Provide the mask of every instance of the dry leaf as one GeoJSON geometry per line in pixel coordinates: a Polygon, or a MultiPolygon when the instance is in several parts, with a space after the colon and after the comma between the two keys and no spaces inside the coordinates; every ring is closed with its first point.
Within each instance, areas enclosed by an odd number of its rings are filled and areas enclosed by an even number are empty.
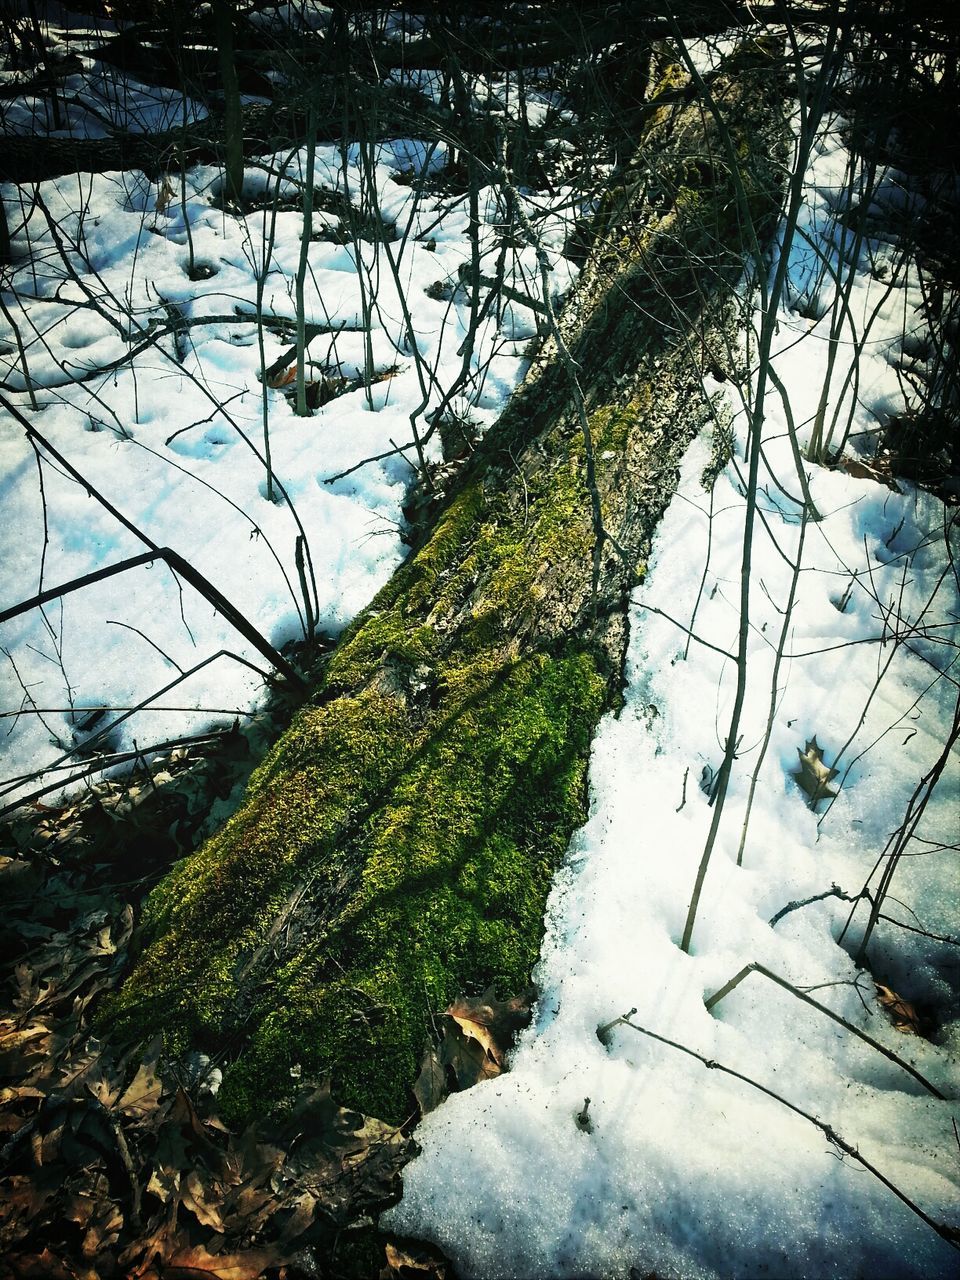
{"type": "Polygon", "coordinates": [[[143,1121],[156,1111],[162,1092],[162,1084],[156,1072],[163,1038],[157,1037],[148,1048],[134,1079],[119,1099],[118,1109],[135,1121],[143,1121]]]}
{"type": "Polygon", "coordinates": [[[81,1256],[87,1260],[94,1260],[98,1254],[114,1249],[124,1224],[124,1216],[118,1205],[110,1201],[101,1202],[97,1218],[88,1225],[81,1247],[81,1256]]]}
{"type": "Polygon", "coordinates": [[[35,1068],[42,1067],[50,1061],[51,1034],[46,1022],[37,1021],[21,1026],[17,1020],[5,1019],[0,1021],[0,1078],[27,1080],[35,1068]]]}
{"type": "Polygon", "coordinates": [[[317,1087],[305,1086],[281,1130],[273,1135],[275,1141],[288,1149],[282,1172],[284,1177],[315,1196],[327,1218],[341,1226],[363,1210],[391,1201],[398,1191],[398,1172],[418,1148],[399,1128],[338,1105],[331,1096],[329,1081],[317,1087]]]}
{"type": "Polygon", "coordinates": [[[165,213],[176,193],[168,175],[164,175],[159,187],[158,193],[155,204],[155,211],[162,214],[165,213]]]}
{"type": "Polygon", "coordinates": [[[246,1280],[279,1268],[302,1247],[332,1248],[337,1230],[399,1198],[399,1170],[416,1152],[416,1144],[399,1129],[337,1105],[328,1086],[304,1087],[290,1115],[257,1123],[239,1137],[213,1117],[204,1120],[185,1090],[165,1083],[159,1071],[159,1040],[129,1066],[91,1036],[84,1010],[97,993],[114,985],[123,969],[134,917],[130,907],[65,872],[45,872],[39,881],[24,860],[0,859],[0,877],[13,911],[9,998],[21,1004],[20,1012],[0,1019],[0,1135],[8,1161],[0,1176],[0,1276],[84,1279],[121,1275],[146,1280],[246,1280]]]}
{"type": "Polygon", "coordinates": [[[448,1275],[449,1261],[438,1249],[424,1242],[416,1241],[392,1242],[388,1241],[385,1245],[385,1267],[381,1269],[378,1280],[445,1280],[448,1275]]]}
{"type": "Polygon", "coordinates": [[[149,1193],[157,1197],[163,1204],[167,1204],[179,1193],[180,1179],[180,1171],[168,1168],[154,1168],[151,1172],[146,1188],[149,1193]]]}
{"type": "Polygon", "coordinates": [[[499,1001],[492,985],[479,997],[462,997],[454,1001],[444,1012],[457,1023],[465,1035],[478,1041],[490,1058],[502,1069],[504,1056],[511,1045],[515,1034],[530,1022],[535,991],[531,986],[523,994],[499,1001]]]}
{"type": "Polygon", "coordinates": [[[895,1029],[905,1034],[921,1035],[919,1017],[913,1005],[883,984],[874,982],[878,1001],[895,1029]]]}
{"type": "Polygon", "coordinates": [[[432,1046],[426,1045],[419,1074],[413,1086],[413,1092],[420,1108],[421,1116],[426,1115],[440,1104],[448,1094],[446,1071],[432,1046]]]}
{"type": "Polygon", "coordinates": [[[162,1268],[163,1280],[204,1280],[208,1277],[218,1280],[257,1280],[266,1268],[279,1266],[283,1260],[273,1250],[255,1249],[240,1253],[212,1255],[202,1245],[178,1250],[162,1268]]]}
{"type": "Polygon", "coordinates": [[[272,389],[279,389],[294,383],[296,379],[296,366],[292,365],[267,379],[267,386],[272,389]]]}
{"type": "Polygon", "coordinates": [[[225,1234],[226,1227],[220,1212],[222,1204],[222,1192],[211,1182],[204,1179],[198,1169],[192,1169],[187,1174],[182,1186],[181,1197],[183,1206],[193,1214],[201,1225],[208,1227],[219,1234],[225,1234]]]}
{"type": "Polygon", "coordinates": [[[857,458],[844,454],[836,463],[837,467],[852,477],[871,480],[883,485],[896,493],[903,492],[892,475],[889,459],[877,458],[873,460],[857,458]]]}
{"type": "Polygon", "coordinates": [[[30,1011],[37,1004],[40,997],[39,981],[36,972],[27,962],[23,961],[14,967],[14,977],[17,988],[17,994],[14,998],[14,1007],[22,1013],[30,1011]]]}
{"type": "Polygon", "coordinates": [[[447,1024],[439,1049],[439,1059],[442,1065],[452,1070],[458,1090],[464,1090],[486,1079],[496,1078],[501,1072],[501,1068],[494,1059],[489,1056],[481,1043],[477,1040],[466,1036],[457,1023],[451,1019],[447,1024]]]}
{"type": "Polygon", "coordinates": [[[44,1247],[40,1253],[22,1255],[16,1259],[16,1269],[14,1273],[18,1280],[76,1280],[76,1273],[71,1269],[67,1269],[61,1260],[49,1248],[44,1247]]]}
{"type": "Polygon", "coordinates": [[[837,793],[829,788],[829,784],[837,775],[838,771],[826,765],[815,734],[812,739],[808,740],[803,751],[797,748],[800,761],[800,770],[792,775],[809,799],[809,807],[814,810],[818,802],[822,799],[835,797],[837,793]]]}

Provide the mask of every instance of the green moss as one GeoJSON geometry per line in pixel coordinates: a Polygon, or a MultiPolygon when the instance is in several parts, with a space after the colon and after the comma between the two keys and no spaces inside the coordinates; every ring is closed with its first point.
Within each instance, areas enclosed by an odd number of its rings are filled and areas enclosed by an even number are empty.
{"type": "Polygon", "coordinates": [[[475,481],[455,497],[440,519],[428,543],[418,554],[411,565],[408,576],[398,578],[393,586],[394,598],[402,591],[406,594],[406,610],[411,612],[433,602],[444,578],[469,544],[469,539],[486,505],[481,484],[475,481]]]}
{"type": "Polygon", "coordinates": [[[305,867],[315,859],[324,859],[327,877],[335,875],[341,860],[338,837],[385,793],[396,770],[401,769],[412,746],[407,740],[403,701],[368,688],[355,697],[304,711],[252,776],[245,805],[200,851],[174,868],[148,899],[144,923],[147,933],[155,937],[123,991],[118,1005],[131,1029],[160,1022],[178,1048],[198,1033],[213,1035],[224,1020],[236,995],[238,966],[257,949],[305,867]]]}
{"type": "Polygon", "coordinates": [[[560,658],[539,655],[474,672],[469,691],[397,759],[363,759],[376,738],[397,745],[384,703],[346,698],[310,714],[259,773],[247,809],[198,855],[169,876],[150,901],[149,924],[162,932],[139,963],[113,1014],[141,1028],[158,1021],[178,1029],[171,1047],[215,1039],[243,987],[237,968],[263,938],[291,886],[290,871],[306,861],[328,887],[350,862],[359,870],[346,903],[248,998],[251,1039],[224,1082],[224,1114],[237,1121],[286,1095],[295,1063],[310,1073],[331,1074],[345,1103],[394,1120],[402,1119],[431,1013],[442,1009],[459,992],[497,979],[504,990],[522,987],[536,958],[550,875],[583,811],[586,760],[593,728],[602,710],[606,689],[589,654],[572,652],[560,658]],[[335,840],[354,805],[375,810],[348,858],[338,856],[335,840]],[[313,803],[297,805],[295,822],[289,821],[299,777],[314,782],[313,803]],[[274,790],[280,756],[285,761],[285,786],[274,790]],[[364,743],[349,741],[368,718],[364,743]]]}
{"type": "Polygon", "coordinates": [[[239,1064],[226,1077],[223,1099],[228,1114],[240,1116],[282,1093],[295,1061],[306,1071],[333,1075],[345,1103],[397,1121],[408,1112],[408,1095],[430,1021],[458,992],[498,980],[503,991],[523,986],[537,955],[550,876],[583,809],[586,759],[592,730],[603,704],[606,689],[587,654],[575,654],[558,660],[537,654],[496,674],[485,689],[443,722],[409,763],[364,846],[364,867],[355,891],[323,938],[297,955],[275,979],[267,1012],[239,1064]]]}
{"type": "Polygon", "coordinates": [[[428,627],[409,627],[395,609],[382,613],[372,612],[367,615],[365,624],[332,657],[328,673],[328,684],[351,688],[365,681],[386,661],[411,669],[429,658],[431,646],[431,633],[428,627]]]}
{"type": "Polygon", "coordinates": [[[647,99],[647,106],[656,108],[650,115],[645,129],[648,134],[665,123],[677,110],[677,96],[689,83],[689,74],[678,61],[665,61],[655,69],[647,99]],[[667,100],[661,105],[656,105],[661,96],[667,100]]]}
{"type": "MultiPolygon", "coordinates": [[[[595,657],[568,639],[550,653],[517,654],[508,639],[511,619],[537,604],[549,566],[587,557],[592,544],[578,439],[541,476],[530,481],[522,511],[474,485],[453,502],[431,539],[347,633],[331,662],[318,704],[305,709],[252,777],[245,805],[213,840],[171,872],[148,901],[144,926],[149,943],[108,1016],[115,1026],[141,1038],[163,1026],[172,1050],[240,1041],[243,1048],[226,1074],[222,1098],[227,1116],[238,1121],[289,1094],[292,1068],[333,1076],[339,1096],[350,1105],[395,1120],[403,1118],[430,1019],[459,992],[497,981],[503,990],[523,987],[537,955],[550,876],[583,812],[590,738],[607,696],[595,657]],[[426,669],[432,686],[430,711],[414,713],[410,689],[426,669]],[[449,646],[431,619],[458,616],[456,644],[449,646]],[[284,942],[296,901],[296,945],[284,942]]],[[[598,418],[598,438],[623,442],[628,428],[621,414],[598,418]]]]}
{"type": "Polygon", "coordinates": [[[655,99],[659,94],[670,91],[675,91],[685,86],[689,81],[689,74],[681,63],[677,61],[665,60],[659,68],[649,94],[650,99],[655,99]]]}
{"type": "Polygon", "coordinates": [[[592,414],[590,420],[591,431],[595,451],[611,450],[621,454],[626,450],[628,442],[639,421],[649,406],[649,391],[645,388],[642,393],[636,396],[624,406],[603,406],[592,414]]]}
{"type": "MultiPolygon", "coordinates": [[[[533,401],[520,399],[498,438],[503,450],[537,435],[537,448],[524,453],[522,481],[489,487],[475,479],[449,504],[429,539],[342,638],[322,686],[251,779],[245,804],[217,836],[172,871],[147,902],[143,953],[105,1020],[138,1040],[164,1030],[174,1052],[192,1045],[222,1050],[228,1063],[222,1097],[229,1118],[239,1121],[288,1097],[295,1068],[307,1075],[329,1074],[342,1101],[392,1120],[402,1120],[430,1019],[457,994],[497,981],[503,991],[522,987],[537,956],[550,876],[584,810],[590,736],[611,694],[607,657],[567,631],[583,601],[568,601],[568,584],[586,582],[594,543],[579,430],[564,416],[565,396],[541,379],[533,401]]],[[[595,354],[609,384],[661,349],[678,326],[680,299],[696,318],[704,301],[701,276],[740,273],[739,210],[722,167],[682,166],[669,211],[639,237],[618,279],[608,318],[589,328],[576,354],[585,369],[595,354]],[[613,335],[627,347],[619,365],[608,358],[613,335]]],[[[628,405],[597,407],[590,420],[602,494],[624,481],[619,459],[627,451],[634,470],[664,440],[640,443],[652,392],[649,386],[628,405]]],[[[747,199],[771,199],[762,165],[747,199]]],[[[745,135],[754,128],[747,113],[736,120],[745,135]]]]}

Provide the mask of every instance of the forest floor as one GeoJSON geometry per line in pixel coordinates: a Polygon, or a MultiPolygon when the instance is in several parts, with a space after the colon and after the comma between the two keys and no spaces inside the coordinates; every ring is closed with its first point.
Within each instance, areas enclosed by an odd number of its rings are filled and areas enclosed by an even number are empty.
{"type": "MultiPolygon", "coordinates": [[[[592,750],[589,822],[575,835],[548,902],[534,1017],[502,1073],[447,1099],[420,1122],[400,1201],[380,1222],[388,1233],[435,1242],[463,1276],[939,1277],[955,1267],[960,1181],[960,927],[956,915],[960,709],[957,465],[949,439],[915,434],[925,397],[951,364],[951,301],[901,230],[908,221],[934,228],[956,190],[892,157],[878,169],[860,162],[843,115],[827,112],[803,166],[803,203],[796,231],[781,230],[768,272],[787,266],[765,399],[749,597],[748,676],[735,762],[688,946],[679,946],[706,842],[736,687],[751,412],[757,407],[757,293],[743,281],[743,348],[703,383],[715,421],[691,447],[631,609],[624,706],[603,721],[592,750]],[[818,431],[834,438],[830,465],[797,458],[818,431]]],[[[309,249],[310,417],[295,414],[284,363],[293,339],[300,244],[300,153],[272,202],[268,165],[247,168],[243,214],[224,204],[219,168],[203,165],[155,182],[130,171],[4,186],[13,250],[0,343],[4,393],[39,435],[5,416],[0,429],[0,600],[5,606],[152,548],[177,549],[287,657],[312,633],[314,662],[404,560],[416,455],[409,422],[456,384],[446,428],[425,446],[436,473],[495,422],[521,377],[543,321],[535,250],[513,244],[466,366],[461,348],[473,303],[463,281],[471,259],[465,196],[444,187],[445,146],[404,138],[374,148],[318,148],[316,185],[328,194],[309,249]],[[392,258],[364,220],[394,229],[392,258]],[[266,445],[281,493],[267,495],[266,445]]],[[[10,1014],[0,1027],[9,1242],[54,1203],[93,1262],[115,1245],[118,1179],[192,1224],[175,1250],[134,1253],[123,1265],[252,1277],[274,1263],[306,1268],[299,1210],[326,1177],[346,1206],[334,1230],[374,1209],[412,1153],[407,1133],[342,1111],[321,1091],[307,1094],[295,1120],[268,1121],[227,1142],[213,1120],[219,1064],[198,1057],[173,1084],[156,1076],[156,1058],[99,1065],[86,1014],[122,973],[141,887],[231,813],[252,763],[288,717],[292,699],[266,689],[263,652],[156,559],[0,623],[6,852],[0,874],[9,909],[10,1014]],[[103,1185],[78,1184],[62,1207],[71,1145],[113,1153],[103,1185]],[[241,1249],[257,1214],[281,1224],[272,1253],[241,1249]],[[30,1143],[44,1151],[48,1182],[23,1173],[30,1143]],[[338,1180],[348,1163],[364,1172],[346,1190],[338,1180]],[[288,1152],[280,1191],[275,1150],[288,1152]]],[[[111,111],[147,130],[179,116],[181,99],[99,76],[97,64],[77,70],[66,131],[88,136],[111,111]]],[[[560,299],[578,270],[563,253],[578,192],[559,161],[552,187],[524,193],[560,299]]],[[[482,253],[496,260],[502,192],[480,192],[482,253]]],[[[13,100],[6,129],[35,130],[42,99],[13,100]]],[[[35,1241],[38,1273],[74,1275],[35,1241]]],[[[444,1263],[421,1252],[419,1269],[441,1276],[444,1263]]]]}

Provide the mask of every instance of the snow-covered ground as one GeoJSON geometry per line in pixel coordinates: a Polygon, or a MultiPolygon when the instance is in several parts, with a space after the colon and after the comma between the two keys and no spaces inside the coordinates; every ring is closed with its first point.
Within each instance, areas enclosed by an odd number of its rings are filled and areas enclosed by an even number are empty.
{"type": "MultiPolygon", "coordinates": [[[[783,401],[774,389],[767,399],[759,515],[754,544],[747,693],[737,758],[688,953],[679,944],[713,812],[708,797],[723,750],[733,700],[745,510],[744,413],[733,412],[736,451],[709,494],[701,483],[714,446],[708,434],[689,449],[678,490],[658,531],[648,576],[633,598],[626,706],[605,720],[593,746],[590,821],[576,834],[549,901],[537,1016],[513,1056],[509,1073],[445,1101],[416,1131],[424,1153],[406,1170],[403,1202],[387,1216],[391,1229],[436,1240],[468,1277],[908,1277],[956,1275],[957,1251],[849,1152],[852,1147],[933,1222],[960,1226],[960,1009],[958,1005],[958,755],[956,747],[904,849],[862,970],[853,961],[870,909],[862,900],[845,932],[853,894],[877,883],[914,791],[939,759],[955,722],[960,684],[956,510],[905,482],[897,494],[877,482],[808,464],[810,494],[822,519],[804,521],[783,401]],[[927,1083],[757,970],[709,1009],[705,1002],[748,965],[758,965],[808,994],[909,1064],[927,1083]],[[814,812],[797,781],[801,756],[814,738],[837,775],[814,812]],[[931,1019],[932,1040],[896,1030],[877,1001],[876,979],[931,1019]],[[738,866],[747,797],[756,773],[756,792],[738,866]],[[772,1096],[703,1062],[725,1066],[779,1096],[772,1096]],[[596,1030],[629,1011],[630,1019],[599,1039],[596,1030]],[[812,1118],[847,1142],[845,1152],[812,1118]]],[[[842,190],[847,154],[836,135],[827,133],[811,158],[801,238],[791,259],[773,362],[805,445],[828,370],[832,285],[819,280],[819,319],[806,318],[818,260],[840,261],[843,233],[830,216],[842,190]]],[[[902,357],[905,315],[922,328],[916,278],[907,270],[890,286],[883,245],[868,242],[857,259],[850,318],[857,327],[880,305],[867,345],[858,351],[846,324],[831,387],[829,422],[852,357],[859,360],[859,395],[842,403],[856,433],[873,431],[904,403],[893,365],[902,357]]]]}
{"type": "MultiPolygon", "coordinates": [[[[267,370],[293,343],[306,152],[265,157],[245,172],[244,195],[265,207],[242,218],[222,206],[220,170],[203,166],[148,182],[139,171],[73,175],[28,188],[4,187],[15,264],[4,284],[5,313],[0,315],[0,381],[10,402],[30,414],[30,386],[42,411],[30,415],[32,425],[155,546],[170,547],[192,563],[277,648],[304,635],[307,596],[318,630],[334,637],[390,576],[404,556],[402,507],[415,471],[411,415],[421,436],[455,382],[460,387],[444,411],[479,432],[495,419],[524,372],[537,313],[517,299],[537,293],[538,273],[533,249],[502,245],[503,195],[491,186],[479,191],[481,280],[496,276],[499,259],[512,300],[487,307],[472,352],[461,354],[472,308],[460,269],[471,265],[468,198],[461,191],[419,191],[419,176],[444,170],[447,146],[400,139],[363,156],[358,146],[317,148],[315,182],[325,205],[314,213],[305,284],[305,322],[323,329],[309,344],[307,379],[346,391],[309,417],[297,417],[281,386],[264,389],[257,339],[258,284],[267,370]],[[388,245],[351,235],[348,206],[393,228],[388,245]],[[267,500],[265,433],[279,489],[267,500]],[[296,563],[300,536],[305,546],[305,592],[296,563]],[[369,390],[353,387],[365,370],[374,377],[369,390]],[[288,175],[275,209],[276,172],[288,175]]],[[[249,711],[262,689],[263,658],[210,604],[156,560],[0,624],[0,806],[83,767],[77,749],[124,752],[199,731],[249,711]],[[207,664],[157,698],[179,674],[207,664]]],[[[4,413],[0,425],[0,609],[144,551],[145,546],[4,413]]],[[[573,269],[560,252],[573,214],[570,189],[559,187],[527,209],[554,261],[554,288],[562,294],[573,269]]],[[[102,65],[84,58],[90,89],[81,100],[103,108],[102,65]]],[[[99,135],[99,116],[74,109],[73,133],[99,135]]],[[[18,132],[33,100],[12,102],[7,125],[18,132]]],[[[125,84],[143,125],[145,95],[125,84]]],[[[424,449],[432,463],[442,458],[436,431],[424,449]]],[[[481,283],[478,307],[491,290],[481,283]]]]}
{"type": "MultiPolygon", "coordinates": [[[[601,1045],[596,1028],[635,1008],[633,1022],[754,1079],[833,1127],[936,1220],[957,1221],[960,1157],[951,1121],[958,1113],[960,1030],[956,1006],[956,947],[880,922],[869,957],[874,977],[947,1018],[934,1043],[893,1030],[839,938],[851,906],[828,893],[833,885],[855,894],[869,877],[916,784],[940,753],[958,690],[932,645],[904,642],[841,762],[836,753],[853,733],[894,642],[881,614],[890,606],[915,619],[945,567],[940,511],[917,495],[895,498],[871,484],[819,471],[812,488],[827,517],[807,534],[799,598],[778,689],[776,716],[740,867],[735,866],[745,798],[768,708],[771,649],[780,628],[790,572],[771,543],[757,568],[771,596],[758,599],[751,659],[752,695],[739,762],[706,882],[690,956],[677,946],[712,811],[699,784],[702,771],[718,764],[732,663],[694,643],[684,661],[685,636],[649,607],[690,622],[706,551],[706,498],[698,482],[708,452],[701,441],[688,454],[683,481],[658,535],[654,570],[635,599],[626,708],[604,722],[592,752],[590,822],[576,835],[551,896],[541,963],[538,1016],[502,1077],[447,1100],[416,1131],[424,1152],[405,1173],[404,1199],[388,1217],[392,1228],[436,1240],[469,1276],[842,1277],[947,1276],[956,1265],[955,1251],[813,1125],[750,1087],[622,1025],[601,1045]],[[909,1062],[950,1100],[935,1099],[900,1067],[757,972],[708,1013],[703,1000],[754,962],[806,990],[909,1062]],[[829,763],[850,768],[839,796],[819,825],[794,779],[799,751],[815,734],[829,763]],[[841,613],[836,604],[857,565],[872,575],[841,613]],[[769,923],[788,903],[811,902],[769,923]],[[902,517],[904,525],[892,549],[885,542],[902,517]],[[577,1124],[588,1096],[589,1133],[577,1124]]],[[[957,937],[957,773],[955,756],[898,871],[887,911],[908,926],[957,937]]],[[[729,648],[735,634],[742,504],[731,467],[717,483],[712,553],[695,630],[712,643],[729,648]]],[[[781,552],[796,554],[798,525],[774,510],[767,513],[781,552]]],[[[952,575],[937,594],[942,617],[956,607],[952,575]]],[[[857,943],[867,912],[861,904],[848,940],[857,943]]]]}
{"type": "MultiPolygon", "coordinates": [[[[600,728],[591,765],[591,818],[574,840],[549,902],[537,1015],[503,1076],[449,1099],[418,1128],[423,1155],[409,1167],[391,1228],[437,1240],[467,1276],[935,1277],[956,1273],[956,1252],[896,1194],[810,1120],[817,1117],[934,1221],[958,1224],[960,1087],[957,988],[957,753],[953,753],[899,862],[867,954],[869,972],[853,964],[869,906],[847,900],[877,878],[913,793],[943,751],[958,705],[956,512],[905,482],[896,493],[871,479],[806,465],[818,519],[801,520],[790,421],[807,441],[834,350],[827,418],[869,434],[905,405],[894,367],[924,316],[915,275],[877,240],[854,247],[838,225],[847,157],[835,132],[816,149],[776,343],[775,368],[786,393],[768,395],[753,569],[747,694],[737,757],[688,953],[678,946],[713,810],[708,799],[730,717],[739,604],[746,427],[742,407],[729,400],[736,450],[709,493],[700,480],[718,445],[709,435],[693,444],[633,609],[626,706],[600,728]],[[757,970],[708,1010],[704,1001],[748,965],[760,964],[876,1039],[928,1083],[757,970]],[[840,793],[811,809],[794,776],[814,736],[840,793]],[[875,999],[874,978],[917,1006],[931,1040],[896,1030],[875,999]],[[830,342],[833,282],[821,262],[856,271],[848,325],[830,342]],[[679,1045],[747,1077],[779,1098],[690,1057],[679,1045]],[[745,807],[755,771],[756,791],[738,865],[745,807]]],[[[460,372],[469,299],[459,275],[470,257],[465,200],[447,193],[418,203],[410,178],[446,158],[409,139],[377,149],[377,204],[400,235],[389,247],[338,239],[337,216],[318,213],[331,235],[310,245],[306,319],[327,329],[309,347],[315,376],[354,379],[367,366],[390,376],[298,419],[281,389],[263,389],[255,322],[259,274],[264,315],[291,321],[302,218],[294,204],[278,208],[271,259],[264,265],[272,208],[241,219],[220,205],[218,172],[200,167],[151,185],[136,173],[75,176],[40,185],[43,208],[5,186],[16,263],[0,320],[0,374],[8,397],[67,460],[154,543],[180,551],[277,646],[302,634],[304,602],[295,562],[301,530],[313,556],[317,626],[335,635],[389,576],[403,556],[401,507],[411,475],[410,414],[433,407],[460,372]],[[266,498],[263,397],[273,464],[291,502],[266,498]],[[131,362],[109,367],[136,345],[186,320],[131,362]],[[369,347],[360,329],[371,298],[369,347]]],[[[0,626],[3,769],[0,802],[69,772],[48,766],[108,722],[81,729],[92,709],[111,707],[110,719],[222,649],[261,665],[262,659],[212,608],[156,561],[0,626]]],[[[6,417],[0,426],[0,608],[141,551],[144,545],[6,417]]],[[[233,658],[222,655],[104,738],[114,751],[194,731],[255,706],[263,680],[233,658]]],[[[512,303],[489,311],[455,412],[489,426],[520,377],[536,314],[512,303]]],[[[361,153],[318,150],[317,186],[356,196],[363,182],[361,153]]],[[[572,272],[558,252],[566,228],[560,214],[540,218],[561,292],[572,272]]],[[[498,195],[482,191],[484,274],[497,255],[498,195]]],[[[511,248],[505,281],[519,294],[534,289],[533,254],[511,248]]],[[[268,367],[293,340],[274,326],[264,333],[268,367]]],[[[181,110],[128,86],[143,111],[181,110]]],[[[250,167],[246,192],[267,191],[265,167],[250,167]]],[[[25,129],[30,103],[10,107],[10,129],[25,129]]],[[[96,126],[73,112],[70,128],[96,137],[96,126]]],[[[306,159],[299,153],[285,171],[296,180],[306,159]]],[[[113,81],[95,99],[106,114],[113,81]]]]}

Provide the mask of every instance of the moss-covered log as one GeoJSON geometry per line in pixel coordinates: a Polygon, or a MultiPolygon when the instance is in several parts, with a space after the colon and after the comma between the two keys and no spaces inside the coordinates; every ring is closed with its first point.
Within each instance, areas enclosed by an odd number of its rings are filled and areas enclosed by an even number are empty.
{"type": "MultiPolygon", "coordinates": [[[[192,1046],[225,1054],[224,1106],[236,1118],[284,1099],[297,1063],[305,1074],[330,1074],[342,1101],[394,1121],[412,1111],[409,1091],[434,1014],[462,991],[523,986],[537,957],[550,877],[584,811],[590,740],[600,715],[619,697],[629,591],[641,577],[648,541],[675,484],[678,457],[711,410],[701,388],[705,370],[725,364],[732,284],[741,274],[750,223],[762,236],[777,215],[783,159],[782,89],[763,49],[752,48],[711,83],[729,138],[695,95],[656,114],[595,221],[587,266],[560,319],[590,417],[604,524],[624,554],[605,554],[597,597],[590,591],[594,533],[585,485],[585,444],[567,367],[548,340],[506,414],[470,460],[421,547],[343,637],[313,698],[252,778],[245,802],[219,834],[167,876],[146,905],[144,951],[109,1014],[115,1029],[143,1038],[162,1029],[173,1052],[192,1046]]],[[[652,79],[681,81],[676,68],[660,68],[652,79]]]]}

